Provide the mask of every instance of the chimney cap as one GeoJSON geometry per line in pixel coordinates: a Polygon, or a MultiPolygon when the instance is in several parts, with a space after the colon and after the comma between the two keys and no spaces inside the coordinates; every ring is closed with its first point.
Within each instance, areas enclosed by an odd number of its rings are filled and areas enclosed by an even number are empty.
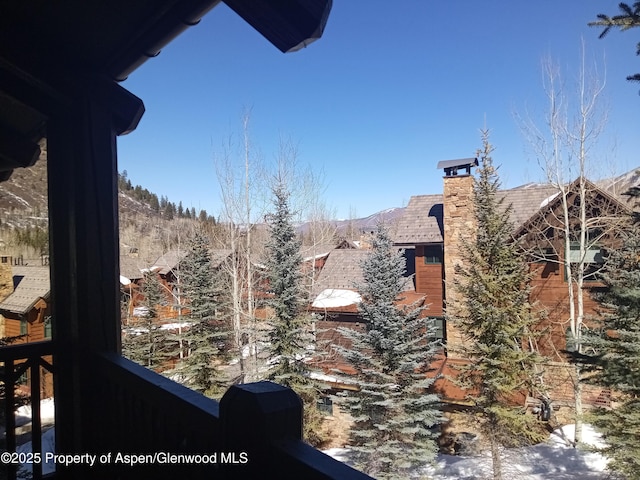
{"type": "Polygon", "coordinates": [[[468,175],[471,173],[471,167],[479,165],[477,157],[468,158],[451,160],[440,161],[437,166],[438,169],[445,169],[445,176],[454,176],[458,175],[458,169],[464,169],[466,170],[465,174],[468,175]]]}

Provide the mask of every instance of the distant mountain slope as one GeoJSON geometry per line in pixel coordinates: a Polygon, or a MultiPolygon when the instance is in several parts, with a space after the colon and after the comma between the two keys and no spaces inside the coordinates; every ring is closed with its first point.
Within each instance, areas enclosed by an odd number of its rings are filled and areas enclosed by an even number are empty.
{"type": "Polygon", "coordinates": [[[8,181],[0,183],[0,213],[11,212],[34,213],[47,212],[47,175],[46,152],[46,144],[41,144],[42,151],[39,159],[33,167],[27,168],[19,168],[14,170],[12,175],[8,181]]]}
{"type": "MultiPolygon", "coordinates": [[[[0,237],[9,230],[46,225],[47,207],[47,177],[46,144],[42,143],[42,155],[33,167],[25,169],[16,169],[10,179],[0,184],[0,237]]],[[[152,235],[156,237],[168,237],[170,231],[176,231],[177,225],[172,223],[171,217],[160,213],[166,206],[166,198],[161,198],[160,211],[157,202],[154,209],[150,203],[136,198],[139,189],[159,200],[157,196],[138,186],[133,189],[129,181],[129,188],[119,190],[119,206],[121,225],[121,237],[127,237],[126,243],[134,242],[136,235],[150,235],[149,223],[154,224],[152,235]],[[132,231],[133,226],[143,222],[148,226],[137,232],[132,231]],[[123,228],[128,228],[127,235],[123,235],[123,228]],[[170,230],[164,233],[157,231],[165,229],[170,230]]],[[[340,235],[358,239],[360,234],[374,230],[377,223],[381,221],[393,226],[404,213],[404,206],[384,210],[363,218],[344,220],[336,220],[332,222],[340,235]]],[[[631,187],[640,185],[640,167],[616,177],[603,180],[597,183],[618,197],[631,187]]],[[[309,223],[303,223],[297,228],[304,236],[311,227],[309,223]]],[[[520,189],[531,188],[537,184],[526,184],[515,188],[520,189]]],[[[190,218],[181,218],[183,229],[190,218]]],[[[213,218],[199,211],[211,221],[213,218]]]]}

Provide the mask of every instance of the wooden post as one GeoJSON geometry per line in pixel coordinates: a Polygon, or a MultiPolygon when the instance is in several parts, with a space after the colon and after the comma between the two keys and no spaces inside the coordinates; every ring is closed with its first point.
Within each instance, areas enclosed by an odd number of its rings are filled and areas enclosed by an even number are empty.
{"type": "Polygon", "coordinates": [[[220,400],[220,411],[221,433],[226,454],[233,454],[240,461],[236,463],[222,464],[229,478],[262,478],[268,475],[271,447],[276,442],[286,440],[302,440],[302,400],[293,390],[268,381],[248,384],[233,385],[220,400]],[[247,462],[241,463],[245,457],[247,462]]]}
{"type": "MultiPolygon", "coordinates": [[[[53,321],[53,338],[56,343],[55,369],[61,374],[55,375],[56,415],[56,445],[60,453],[90,453],[98,435],[91,427],[93,419],[107,406],[108,399],[95,398],[92,384],[97,381],[91,366],[93,352],[120,352],[119,266],[116,135],[122,131],[123,117],[129,116],[129,123],[136,124],[144,110],[142,102],[111,81],[105,79],[73,80],[65,92],[72,103],[51,113],[47,124],[52,305],[53,321]]],[[[80,472],[61,472],[63,477],[74,478],[80,472]]]]}

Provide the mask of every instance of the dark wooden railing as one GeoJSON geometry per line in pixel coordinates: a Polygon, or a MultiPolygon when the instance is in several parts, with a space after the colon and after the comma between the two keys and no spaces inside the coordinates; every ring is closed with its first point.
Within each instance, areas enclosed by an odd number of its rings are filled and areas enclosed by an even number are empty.
{"type": "MultiPolygon", "coordinates": [[[[45,357],[51,357],[54,350],[53,342],[49,341],[4,346],[0,350],[0,380],[3,384],[4,392],[4,408],[5,430],[3,451],[16,452],[17,438],[15,414],[17,400],[16,395],[19,379],[27,373],[30,401],[32,410],[31,429],[32,452],[42,452],[42,428],[40,411],[42,370],[53,373],[53,366],[45,357]]],[[[2,466],[6,471],[9,479],[16,478],[18,465],[14,462],[3,462],[2,466]]],[[[42,462],[33,462],[32,478],[37,479],[42,478],[42,462]]]]}
{"type": "MultiPolygon", "coordinates": [[[[301,441],[302,427],[302,402],[292,390],[270,382],[231,386],[219,403],[138,365],[116,354],[102,354],[86,358],[93,378],[87,387],[96,401],[95,419],[90,427],[92,442],[91,453],[108,456],[109,460],[84,469],[89,478],[151,478],[155,480],[167,478],[287,478],[360,480],[370,477],[326,455],[301,441]],[[145,464],[130,465],[125,455],[133,455],[145,464]],[[181,463],[174,463],[168,455],[175,455],[181,463]],[[185,455],[195,455],[193,462],[185,455]]],[[[52,343],[0,349],[0,360],[5,362],[5,372],[21,358],[32,365],[41,364],[43,356],[52,354],[52,343]]],[[[15,436],[7,435],[7,451],[15,451],[15,436]]],[[[38,409],[34,407],[34,432],[39,428],[38,409]]],[[[34,478],[41,478],[41,468],[34,468],[34,478]]],[[[41,445],[35,443],[34,433],[34,452],[40,451],[41,445]]],[[[58,469],[58,473],[67,476],[65,470],[58,469]]],[[[16,478],[13,470],[8,478],[16,478]]]]}
{"type": "MultiPolygon", "coordinates": [[[[113,407],[106,412],[101,430],[104,440],[104,448],[123,453],[142,453],[203,454],[216,463],[144,466],[145,474],[152,474],[156,478],[172,478],[187,473],[194,478],[266,478],[273,478],[338,479],[353,480],[371,478],[354,469],[335,460],[301,441],[302,427],[302,402],[292,390],[270,382],[237,385],[230,388],[219,403],[117,355],[103,355],[97,360],[96,373],[100,377],[101,392],[113,407]]],[[[113,471],[121,478],[140,478],[141,467],[113,471]]]]}

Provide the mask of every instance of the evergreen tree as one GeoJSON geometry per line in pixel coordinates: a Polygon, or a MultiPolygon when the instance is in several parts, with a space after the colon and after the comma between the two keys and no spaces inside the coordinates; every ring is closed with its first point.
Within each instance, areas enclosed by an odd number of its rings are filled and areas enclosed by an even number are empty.
{"type": "Polygon", "coordinates": [[[159,200],[156,194],[151,194],[149,201],[150,208],[155,212],[159,212],[160,210],[159,200]]]}
{"type": "Polygon", "coordinates": [[[266,261],[267,273],[272,297],[269,303],[274,312],[269,334],[270,352],[273,367],[269,375],[269,379],[291,388],[302,398],[304,405],[304,436],[309,443],[318,444],[322,439],[319,432],[321,416],[317,408],[318,391],[314,381],[309,376],[309,370],[305,360],[308,355],[307,346],[313,342],[311,331],[311,317],[302,309],[305,302],[301,269],[302,261],[299,242],[292,223],[292,214],[289,204],[289,192],[281,181],[273,189],[275,213],[269,218],[270,236],[266,246],[268,256],[266,261]]]}
{"type": "Polygon", "coordinates": [[[220,287],[220,274],[213,266],[209,240],[202,232],[196,232],[189,242],[186,255],[179,265],[182,293],[187,300],[188,313],[187,318],[188,326],[183,337],[188,346],[188,355],[179,368],[181,374],[189,387],[209,396],[216,396],[222,392],[224,384],[216,367],[216,363],[225,357],[226,349],[229,342],[229,330],[223,312],[220,287]]]}
{"type": "Polygon", "coordinates": [[[176,207],[174,203],[172,202],[168,202],[164,210],[164,217],[168,220],[172,220],[174,217],[176,213],[176,207]]]}
{"type": "MultiPolygon", "coordinates": [[[[593,26],[604,27],[599,37],[602,38],[607,35],[612,28],[618,28],[623,31],[640,26],[640,2],[634,2],[632,5],[623,2],[619,3],[620,14],[612,16],[611,17],[605,14],[597,14],[598,21],[589,22],[589,26],[593,26]]],[[[640,74],[635,74],[627,77],[627,80],[634,81],[640,81],[640,74]]],[[[637,55],[640,55],[640,43],[638,43],[636,49],[637,55]]]]}
{"type": "Polygon", "coordinates": [[[505,206],[503,198],[498,197],[499,179],[491,157],[492,148],[486,129],[482,132],[483,149],[478,152],[481,162],[473,191],[476,232],[474,241],[463,243],[462,256],[464,264],[458,267],[455,286],[464,300],[461,310],[454,319],[448,314],[447,320],[453,322],[466,338],[460,352],[470,362],[461,368],[456,382],[470,393],[467,398],[474,404],[482,432],[490,442],[495,480],[502,478],[501,447],[539,441],[544,437],[535,416],[525,415],[520,406],[514,404],[514,395],[534,391],[536,366],[541,362],[540,355],[522,346],[532,335],[533,328],[538,320],[529,302],[528,267],[524,254],[512,238],[513,226],[509,219],[512,205],[505,206]]]}
{"type": "Polygon", "coordinates": [[[435,380],[434,375],[428,375],[430,365],[441,348],[440,342],[436,340],[434,319],[424,318],[422,305],[400,305],[405,284],[405,260],[401,253],[393,250],[388,230],[379,224],[372,245],[372,251],[362,263],[363,283],[356,286],[363,298],[358,308],[366,324],[365,331],[361,332],[345,328],[339,331],[352,341],[352,349],[336,347],[355,369],[360,390],[349,394],[343,401],[354,419],[350,434],[350,446],[356,467],[379,478],[411,478],[420,466],[433,460],[437,452],[436,437],[433,427],[443,420],[439,407],[440,401],[437,395],[428,392],[435,380]]]}
{"type": "Polygon", "coordinates": [[[166,358],[168,345],[166,331],[161,328],[161,308],[167,304],[162,285],[154,272],[145,272],[142,286],[142,292],[146,309],[144,317],[133,326],[129,326],[125,331],[122,348],[124,356],[148,368],[156,370],[161,369],[166,358]]]}
{"type": "Polygon", "coordinates": [[[598,367],[593,376],[586,377],[588,382],[615,390],[620,395],[618,405],[613,409],[597,408],[593,414],[593,423],[602,434],[607,446],[601,451],[611,460],[607,467],[629,479],[640,479],[640,220],[637,215],[629,231],[624,232],[622,248],[612,250],[602,274],[602,279],[606,287],[606,291],[597,296],[603,307],[601,336],[590,335],[586,337],[586,343],[598,353],[589,360],[598,367]]]}

